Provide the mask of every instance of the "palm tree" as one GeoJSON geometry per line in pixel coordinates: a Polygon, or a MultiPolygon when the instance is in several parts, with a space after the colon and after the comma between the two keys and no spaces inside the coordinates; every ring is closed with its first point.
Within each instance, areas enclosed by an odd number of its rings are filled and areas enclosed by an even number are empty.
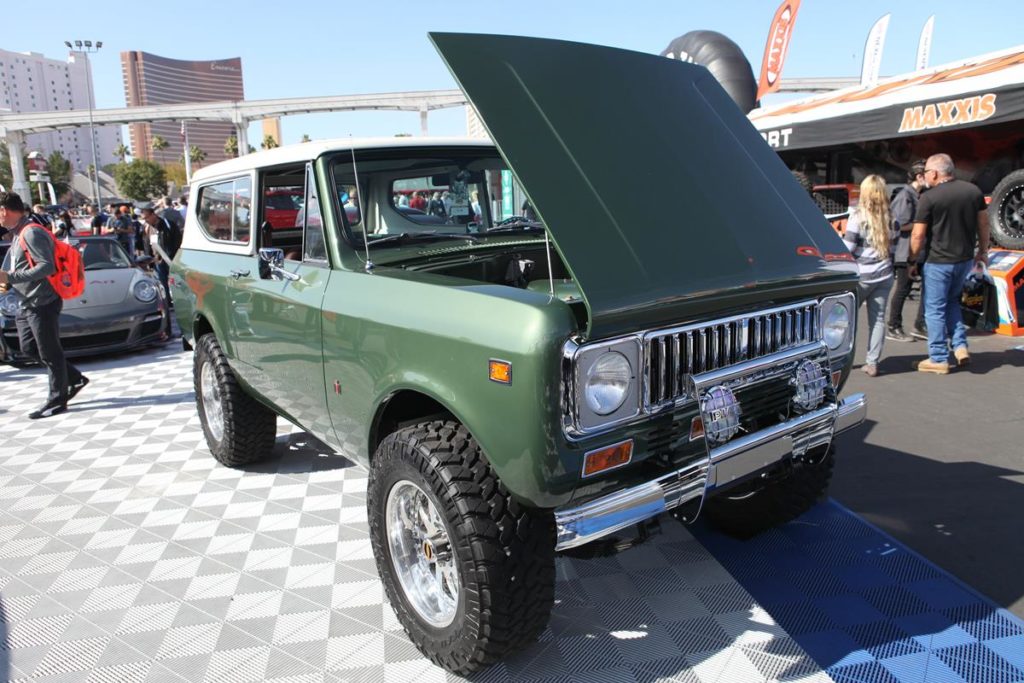
{"type": "Polygon", "coordinates": [[[163,151],[169,147],[168,141],[159,135],[154,135],[151,140],[151,147],[152,151],[157,152],[160,156],[160,162],[162,166],[164,164],[163,151]]]}
{"type": "Polygon", "coordinates": [[[300,142],[304,143],[309,142],[312,140],[308,134],[303,134],[300,142]]]}
{"type": "Polygon", "coordinates": [[[128,147],[122,143],[115,148],[114,153],[118,157],[120,162],[125,163],[126,157],[131,153],[128,147]]]}
{"type": "Polygon", "coordinates": [[[198,167],[200,166],[202,161],[204,161],[207,155],[202,149],[192,144],[189,148],[189,158],[190,162],[198,167]]]}
{"type": "Polygon", "coordinates": [[[275,148],[279,146],[279,144],[273,136],[269,134],[265,135],[262,143],[261,144],[261,149],[267,150],[275,148]]]}
{"type": "Polygon", "coordinates": [[[239,148],[237,136],[232,135],[227,138],[223,147],[225,154],[229,157],[237,157],[238,155],[239,148]]]}

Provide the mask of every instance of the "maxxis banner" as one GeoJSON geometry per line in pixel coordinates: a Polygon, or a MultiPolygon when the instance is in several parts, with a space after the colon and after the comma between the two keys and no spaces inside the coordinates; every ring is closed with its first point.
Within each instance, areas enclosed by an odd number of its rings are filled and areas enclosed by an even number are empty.
{"type": "Polygon", "coordinates": [[[781,76],[785,60],[791,41],[796,18],[800,5],[800,0],[784,0],[776,11],[769,31],[762,62],[756,99],[760,100],[763,95],[778,91],[781,83],[781,76]]]}

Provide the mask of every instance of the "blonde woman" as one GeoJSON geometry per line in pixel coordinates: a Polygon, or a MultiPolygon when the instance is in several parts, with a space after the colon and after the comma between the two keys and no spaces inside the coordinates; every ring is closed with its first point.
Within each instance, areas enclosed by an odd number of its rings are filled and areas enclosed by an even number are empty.
{"type": "Polygon", "coordinates": [[[862,369],[868,375],[874,378],[878,373],[878,364],[884,346],[887,303],[894,279],[892,255],[895,244],[885,180],[877,175],[870,175],[861,182],[859,206],[851,212],[844,237],[844,241],[858,263],[860,279],[859,288],[859,301],[867,303],[868,331],[868,346],[866,359],[862,369]]]}

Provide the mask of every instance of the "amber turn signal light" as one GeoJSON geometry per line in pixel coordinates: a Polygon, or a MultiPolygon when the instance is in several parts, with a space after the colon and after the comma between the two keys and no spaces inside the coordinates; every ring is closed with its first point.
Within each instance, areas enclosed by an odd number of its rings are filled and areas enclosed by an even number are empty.
{"type": "Polygon", "coordinates": [[[582,476],[586,477],[624,465],[630,462],[633,448],[633,441],[629,440],[614,445],[586,453],[584,459],[583,471],[582,476]]]}
{"type": "Polygon", "coordinates": [[[491,359],[489,362],[489,380],[504,384],[511,384],[512,378],[512,372],[511,363],[504,361],[491,359]]]}
{"type": "Polygon", "coordinates": [[[842,374],[842,371],[836,371],[832,373],[832,381],[834,389],[838,389],[842,374]]]}
{"type": "Polygon", "coordinates": [[[705,433],[702,417],[698,416],[692,419],[690,431],[689,440],[693,441],[704,437],[705,433]]]}

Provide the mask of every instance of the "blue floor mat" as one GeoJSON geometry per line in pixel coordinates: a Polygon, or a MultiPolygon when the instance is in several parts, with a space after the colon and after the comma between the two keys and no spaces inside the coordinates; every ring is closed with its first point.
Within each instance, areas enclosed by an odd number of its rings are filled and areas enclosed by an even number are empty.
{"type": "Polygon", "coordinates": [[[1001,683],[1024,682],[1024,622],[836,503],[829,500],[789,524],[746,541],[729,538],[700,523],[691,529],[708,550],[827,673],[840,683],[1001,683]]]}

